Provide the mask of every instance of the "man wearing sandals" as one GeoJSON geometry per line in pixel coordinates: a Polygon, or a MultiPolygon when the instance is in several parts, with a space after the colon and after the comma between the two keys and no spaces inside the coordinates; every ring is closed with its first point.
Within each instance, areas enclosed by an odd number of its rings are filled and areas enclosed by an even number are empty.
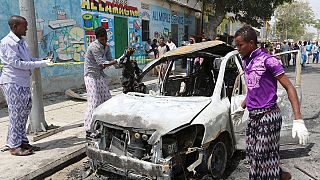
{"type": "Polygon", "coordinates": [[[290,173],[282,171],[280,167],[279,146],[280,133],[282,121],[281,113],[277,103],[277,80],[285,88],[292,106],[294,118],[293,122],[292,133],[293,139],[297,134],[300,144],[306,144],[309,136],[308,131],[305,126],[300,110],[300,106],[295,88],[285,74],[284,70],[278,60],[267,53],[261,51],[257,46],[257,36],[255,30],[249,26],[244,26],[235,33],[235,40],[238,50],[242,57],[243,65],[247,87],[247,96],[242,105],[231,115],[243,116],[244,108],[248,108],[249,114],[249,118],[246,133],[246,152],[247,158],[250,163],[249,179],[254,180],[273,179],[271,180],[282,179],[291,179],[290,173]]]}
{"type": "Polygon", "coordinates": [[[25,40],[22,36],[26,35],[28,23],[24,17],[14,15],[10,17],[8,23],[11,30],[8,35],[1,40],[0,47],[0,57],[3,65],[2,73],[0,79],[0,86],[3,91],[8,106],[9,122],[6,146],[9,146],[11,155],[24,156],[32,154],[34,150],[38,150],[39,149],[30,145],[26,135],[26,126],[28,117],[31,111],[32,102],[31,100],[30,81],[30,77],[33,69],[46,66],[51,64],[51,59],[44,60],[31,57],[25,40]]]}

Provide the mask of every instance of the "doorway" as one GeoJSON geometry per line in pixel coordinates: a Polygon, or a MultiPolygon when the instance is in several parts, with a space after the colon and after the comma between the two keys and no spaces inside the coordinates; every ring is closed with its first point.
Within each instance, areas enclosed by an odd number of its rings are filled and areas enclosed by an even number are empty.
{"type": "Polygon", "coordinates": [[[178,46],[178,24],[172,24],[171,27],[171,37],[173,42],[178,46]]]}
{"type": "Polygon", "coordinates": [[[114,19],[114,23],[115,29],[114,27],[115,41],[115,58],[117,58],[121,56],[126,48],[128,47],[128,20],[127,18],[117,17],[115,15],[114,19]]]}

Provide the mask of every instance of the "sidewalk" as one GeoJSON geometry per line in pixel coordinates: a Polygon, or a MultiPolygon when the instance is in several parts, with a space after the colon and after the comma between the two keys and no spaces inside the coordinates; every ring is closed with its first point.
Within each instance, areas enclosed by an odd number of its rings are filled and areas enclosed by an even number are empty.
{"type": "MultiPolygon", "coordinates": [[[[45,98],[44,103],[45,116],[48,126],[52,125],[62,127],[63,131],[38,141],[29,143],[40,147],[42,151],[37,151],[32,155],[24,157],[12,156],[8,151],[0,152],[0,179],[28,179],[39,178],[44,173],[58,166],[75,157],[84,156],[85,150],[85,134],[83,126],[83,118],[86,105],[86,101],[82,101],[72,100],[63,95],[52,95],[45,98]]],[[[2,108],[0,111],[0,147],[2,148],[5,144],[7,134],[8,122],[7,108],[2,108]]],[[[122,88],[118,85],[111,88],[111,94],[114,95],[121,93],[122,88]]]]}

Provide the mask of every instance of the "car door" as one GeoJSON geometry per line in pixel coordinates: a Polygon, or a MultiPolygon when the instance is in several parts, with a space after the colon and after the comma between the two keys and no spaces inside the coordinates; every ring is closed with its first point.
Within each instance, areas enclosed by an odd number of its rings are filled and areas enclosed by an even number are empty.
{"type": "MultiPolygon", "coordinates": [[[[277,92],[278,98],[277,103],[281,111],[282,117],[282,124],[280,136],[280,144],[282,145],[296,143],[298,142],[297,138],[293,139],[291,135],[292,127],[292,110],[290,102],[288,98],[287,93],[279,83],[277,92]]],[[[235,82],[233,93],[231,99],[231,103],[230,112],[235,111],[242,103],[246,96],[246,85],[244,76],[239,56],[236,56],[239,61],[236,61],[238,69],[243,73],[240,73],[235,82]]],[[[234,135],[236,142],[236,149],[245,149],[245,138],[247,123],[249,116],[247,109],[245,109],[244,115],[241,120],[241,122],[237,124],[235,122],[239,121],[239,119],[235,119],[235,117],[231,115],[231,119],[233,127],[234,135]]],[[[298,93],[299,100],[301,97],[301,65],[297,62],[295,82],[295,87],[298,93]]]]}
{"type": "MultiPolygon", "coordinates": [[[[247,87],[246,86],[243,69],[242,68],[241,61],[239,56],[235,56],[235,62],[239,71],[240,72],[235,81],[235,83],[233,87],[233,91],[232,93],[230,111],[231,113],[235,111],[236,109],[240,107],[241,103],[245,100],[247,87]]],[[[236,149],[245,149],[245,138],[247,122],[249,118],[249,113],[247,109],[245,109],[244,116],[240,119],[235,119],[235,118],[232,114],[231,116],[231,120],[233,127],[234,135],[236,143],[236,149]]]]}

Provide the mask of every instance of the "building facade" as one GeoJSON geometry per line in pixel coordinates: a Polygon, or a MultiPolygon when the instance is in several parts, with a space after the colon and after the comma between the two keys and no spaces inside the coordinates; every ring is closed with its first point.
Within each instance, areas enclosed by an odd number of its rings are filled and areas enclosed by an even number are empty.
{"type": "MultiPolygon", "coordinates": [[[[155,39],[172,37],[175,43],[180,46],[184,37],[198,33],[200,26],[199,20],[202,18],[195,12],[200,11],[202,5],[196,0],[89,0],[52,0],[48,1],[38,0],[34,0],[36,15],[36,23],[39,53],[39,57],[44,57],[49,53],[53,53],[55,65],[41,69],[43,89],[44,93],[62,92],[67,89],[83,87],[83,64],[86,48],[95,38],[94,33],[94,29],[100,26],[105,27],[108,31],[108,42],[111,48],[113,57],[118,58],[128,46],[137,48],[133,58],[141,64],[145,64],[145,44],[147,39],[155,39]]],[[[1,40],[10,31],[7,21],[10,16],[19,14],[19,0],[0,0],[2,6],[0,16],[0,36],[1,40]]],[[[113,69],[109,69],[107,73],[110,77],[120,76],[120,70],[113,69]]],[[[0,60],[0,71],[1,69],[1,58],[0,60]]]]}

